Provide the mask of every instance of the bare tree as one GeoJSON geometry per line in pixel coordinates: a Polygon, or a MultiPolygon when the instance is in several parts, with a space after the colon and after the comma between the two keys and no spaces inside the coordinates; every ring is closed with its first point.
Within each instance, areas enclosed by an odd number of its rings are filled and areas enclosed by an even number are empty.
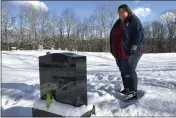
{"type": "Polygon", "coordinates": [[[96,21],[99,32],[99,38],[105,37],[106,25],[106,19],[107,21],[106,17],[107,17],[106,11],[106,7],[105,2],[100,2],[97,6],[95,10],[96,21]]]}
{"type": "Polygon", "coordinates": [[[144,25],[144,30],[145,38],[150,38],[148,39],[152,38],[152,27],[150,23],[149,22],[145,22],[144,25]]]}
{"type": "Polygon", "coordinates": [[[160,19],[167,25],[168,33],[169,38],[168,36],[169,42],[169,53],[171,50],[171,46],[172,48],[171,43],[171,38],[172,40],[175,36],[176,38],[176,24],[171,21],[175,20],[176,16],[176,13],[174,13],[169,11],[164,14],[160,16],[160,19]]]}
{"type": "Polygon", "coordinates": [[[55,10],[52,10],[50,13],[51,17],[50,15],[50,23],[49,21],[50,26],[49,30],[51,37],[51,38],[55,39],[53,38],[56,37],[57,33],[56,32],[56,27],[58,18],[57,13],[55,10]]]}
{"type": "Polygon", "coordinates": [[[20,47],[21,43],[25,43],[24,42],[25,37],[26,33],[27,28],[26,30],[27,26],[27,18],[25,14],[27,13],[25,13],[26,11],[26,7],[22,6],[20,6],[20,10],[18,15],[19,21],[18,19],[19,23],[19,33],[20,33],[19,37],[18,41],[19,39],[18,43],[18,47],[20,47]]]}
{"type": "Polygon", "coordinates": [[[8,51],[9,49],[9,44],[10,38],[9,40],[10,36],[10,29],[14,28],[12,26],[14,25],[16,17],[15,16],[12,11],[12,10],[9,6],[9,5],[8,1],[3,1],[2,4],[2,13],[1,11],[2,16],[1,21],[2,19],[1,23],[2,21],[2,41],[6,42],[8,44],[7,47],[8,51]]]}
{"type": "Polygon", "coordinates": [[[58,29],[60,38],[63,38],[64,34],[64,21],[62,17],[59,17],[57,21],[57,25],[56,25],[58,29]]]}
{"type": "Polygon", "coordinates": [[[82,21],[78,18],[77,18],[75,26],[73,30],[74,43],[73,41],[72,46],[73,49],[78,49],[78,47],[77,43],[80,39],[84,39],[84,35],[86,30],[86,25],[82,22],[84,21],[82,21]]]}
{"type": "Polygon", "coordinates": [[[40,19],[39,15],[40,17],[40,13],[39,10],[36,9],[33,5],[29,5],[29,7],[27,7],[25,14],[26,12],[25,16],[27,17],[28,23],[29,28],[30,27],[32,35],[31,33],[32,38],[31,36],[32,43],[33,45],[32,44],[34,51],[36,46],[37,40],[37,30],[39,26],[40,19]]]}
{"type": "Polygon", "coordinates": [[[88,34],[88,29],[89,25],[88,27],[89,22],[88,24],[88,18],[84,18],[81,24],[81,28],[80,33],[82,39],[86,39],[86,37],[88,34]]]}
{"type": "Polygon", "coordinates": [[[106,19],[107,24],[106,22],[107,28],[105,35],[106,37],[110,37],[109,36],[110,31],[114,24],[117,19],[118,19],[117,10],[116,6],[113,5],[117,3],[114,1],[109,1],[111,2],[107,1],[106,6],[106,7],[105,11],[107,16],[106,17],[107,21],[106,19]]]}
{"type": "Polygon", "coordinates": [[[170,12],[169,11],[164,14],[160,16],[160,18],[165,24],[166,22],[166,24],[168,28],[169,35],[168,36],[173,38],[175,36],[176,28],[176,24],[174,23],[173,22],[174,19],[175,21],[176,17],[176,13],[170,12]]]}
{"type": "Polygon", "coordinates": [[[152,47],[155,47],[155,50],[159,51],[160,52],[161,52],[162,46],[162,41],[164,38],[166,34],[166,30],[163,23],[162,23],[158,21],[153,21],[151,27],[152,25],[152,31],[153,39],[155,39],[155,44],[154,44],[154,40],[152,44],[153,44],[156,45],[152,47]]]}
{"type": "Polygon", "coordinates": [[[167,32],[167,28],[165,24],[161,22],[160,23],[159,25],[160,31],[159,39],[164,40],[165,36],[166,38],[167,32]]]}
{"type": "Polygon", "coordinates": [[[75,22],[76,15],[75,14],[73,10],[71,9],[70,9],[67,8],[63,10],[61,14],[63,17],[64,23],[66,28],[67,36],[68,40],[70,38],[70,34],[72,29],[73,29],[75,22]]]}
{"type": "Polygon", "coordinates": [[[96,37],[96,29],[97,31],[96,26],[96,20],[95,15],[91,15],[88,19],[87,21],[88,25],[88,30],[87,37],[88,39],[92,39],[96,37]]]}
{"type": "Polygon", "coordinates": [[[81,20],[77,18],[75,25],[73,29],[73,37],[74,35],[75,39],[79,39],[84,37],[81,37],[81,31],[83,28],[82,29],[83,25],[83,24],[81,20]]]}
{"type": "Polygon", "coordinates": [[[58,44],[59,42],[58,46],[59,45],[61,49],[63,49],[64,37],[64,31],[65,27],[64,24],[64,20],[62,16],[61,16],[57,19],[57,23],[56,26],[58,30],[59,34],[59,39],[58,44]]]}
{"type": "Polygon", "coordinates": [[[144,25],[144,32],[145,36],[144,36],[146,40],[144,41],[146,42],[145,45],[145,51],[149,52],[153,52],[153,50],[154,44],[151,42],[154,42],[154,38],[152,36],[152,27],[150,23],[149,22],[145,22],[144,25]]]}
{"type": "Polygon", "coordinates": [[[42,45],[43,43],[44,38],[47,36],[47,30],[49,26],[49,12],[44,10],[41,10],[41,19],[40,24],[41,22],[40,26],[41,25],[40,29],[41,33],[41,40],[40,41],[42,45]]]}
{"type": "Polygon", "coordinates": [[[109,40],[107,40],[109,36],[110,30],[112,27],[116,19],[115,17],[116,15],[115,11],[116,12],[115,6],[114,8],[113,3],[114,2],[105,1],[101,2],[101,3],[97,5],[97,7],[95,11],[96,16],[97,24],[99,28],[100,37],[98,38],[105,38],[106,40],[106,45],[105,50],[106,50],[110,49],[108,48],[109,44],[109,40]]]}
{"type": "Polygon", "coordinates": [[[152,28],[152,34],[153,38],[154,38],[158,39],[160,34],[160,23],[156,21],[152,22],[152,26],[151,24],[152,28]]]}

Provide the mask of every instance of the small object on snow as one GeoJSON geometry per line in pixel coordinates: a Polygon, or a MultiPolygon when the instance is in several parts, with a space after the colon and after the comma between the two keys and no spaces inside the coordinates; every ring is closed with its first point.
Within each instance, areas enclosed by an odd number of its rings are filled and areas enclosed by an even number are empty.
{"type": "Polygon", "coordinates": [[[52,96],[51,92],[48,92],[46,99],[46,104],[47,108],[49,108],[52,102],[52,96]]]}
{"type": "Polygon", "coordinates": [[[18,48],[16,47],[11,47],[12,50],[16,50],[18,48]]]}
{"type": "Polygon", "coordinates": [[[46,56],[47,55],[51,54],[51,52],[46,52],[46,56]]]}
{"type": "Polygon", "coordinates": [[[43,45],[38,45],[38,51],[42,51],[43,49],[43,45]]]}

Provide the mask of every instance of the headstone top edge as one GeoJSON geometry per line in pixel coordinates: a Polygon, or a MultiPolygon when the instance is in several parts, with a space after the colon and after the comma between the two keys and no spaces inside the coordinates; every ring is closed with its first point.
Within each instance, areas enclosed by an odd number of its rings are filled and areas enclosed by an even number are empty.
{"type": "MultiPolygon", "coordinates": [[[[48,54],[49,55],[58,55],[59,54],[64,56],[73,57],[85,57],[87,56],[76,54],[78,53],[66,52],[60,52],[56,53],[57,52],[48,54]]],[[[48,56],[46,55],[40,55],[42,56],[38,56],[41,57],[48,56]]]]}

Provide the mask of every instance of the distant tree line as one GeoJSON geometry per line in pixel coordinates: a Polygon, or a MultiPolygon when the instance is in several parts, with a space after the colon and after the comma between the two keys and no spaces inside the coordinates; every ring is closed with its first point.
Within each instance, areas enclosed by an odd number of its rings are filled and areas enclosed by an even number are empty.
{"type": "MultiPolygon", "coordinates": [[[[1,35],[1,50],[9,50],[13,47],[17,47],[17,49],[30,50],[34,50],[38,49],[38,45],[42,45],[44,49],[48,49],[55,48],[53,49],[71,50],[97,52],[106,52],[110,50],[109,41],[109,33],[114,23],[117,18],[116,12],[117,8],[113,6],[111,2],[103,2],[97,5],[93,14],[89,17],[82,19],[81,20],[72,9],[66,8],[59,15],[55,10],[47,11],[44,9],[36,9],[31,4],[27,7],[21,6],[19,14],[15,14],[9,5],[8,1],[2,1],[2,9],[1,16],[2,14],[1,35]]],[[[145,35],[144,44],[144,51],[147,53],[176,52],[176,24],[169,19],[174,16],[168,14],[162,17],[159,21],[155,21],[148,23],[144,23],[145,35]]]]}

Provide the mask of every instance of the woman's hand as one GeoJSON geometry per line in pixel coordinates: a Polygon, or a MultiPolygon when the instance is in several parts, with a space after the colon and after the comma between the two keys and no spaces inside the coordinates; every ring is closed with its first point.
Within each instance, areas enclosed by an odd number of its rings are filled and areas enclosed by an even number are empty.
{"type": "Polygon", "coordinates": [[[136,50],[137,48],[137,46],[136,45],[132,45],[132,50],[136,50]]]}
{"type": "Polygon", "coordinates": [[[135,55],[137,48],[137,46],[136,45],[132,45],[131,51],[131,55],[135,55]]]}
{"type": "Polygon", "coordinates": [[[132,45],[131,52],[131,56],[135,55],[136,56],[140,55],[140,51],[138,50],[136,45],[132,45]]]}

